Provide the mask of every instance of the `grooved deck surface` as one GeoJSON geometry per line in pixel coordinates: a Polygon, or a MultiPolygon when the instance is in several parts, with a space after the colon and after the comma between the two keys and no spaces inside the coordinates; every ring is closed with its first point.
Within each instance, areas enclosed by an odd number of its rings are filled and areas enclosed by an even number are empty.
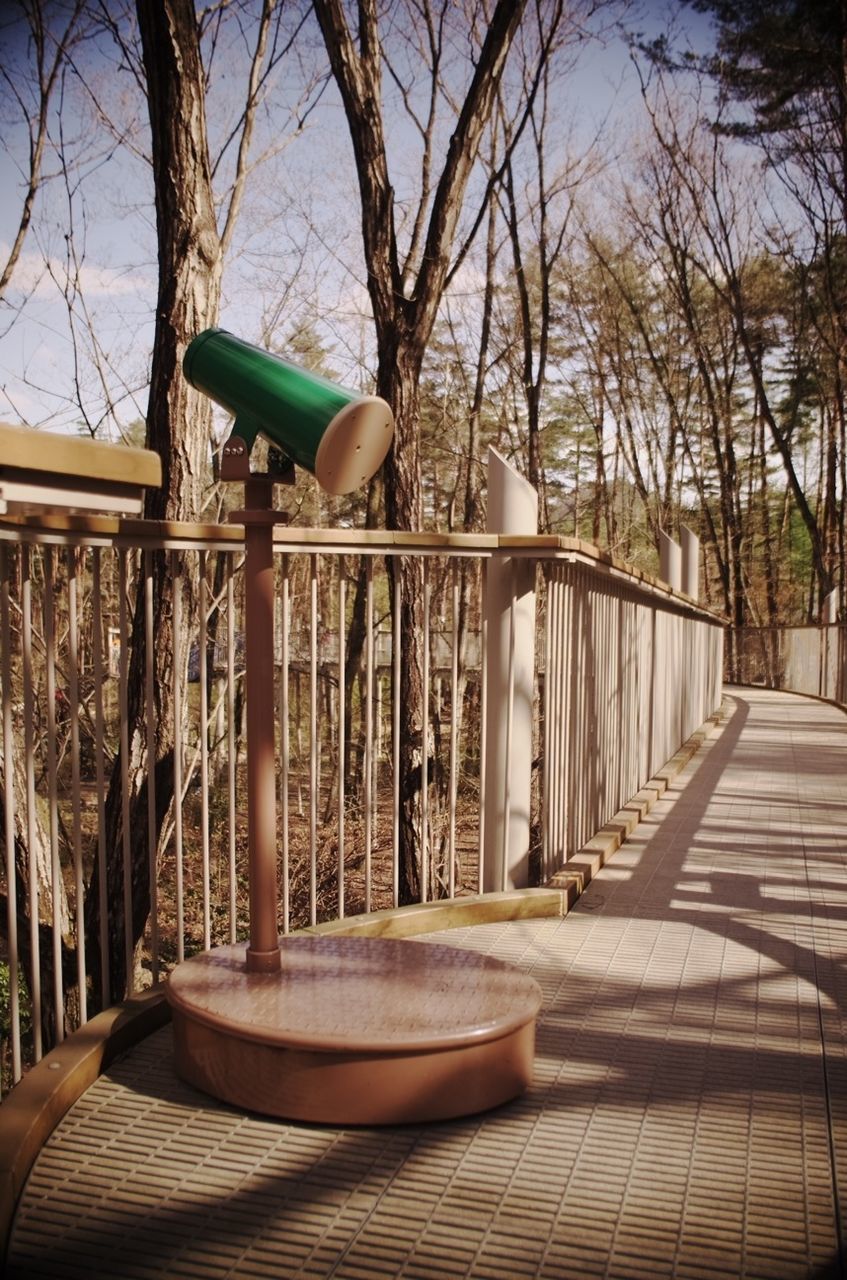
{"type": "Polygon", "coordinates": [[[39,1156],[16,1217],[9,1277],[261,1277],[414,1278],[615,1277],[744,1278],[841,1277],[847,1180],[847,716],[814,701],[763,692],[731,691],[733,713],[720,734],[710,739],[566,918],[484,926],[431,937],[509,960],[534,976],[543,989],[534,1084],[524,1097],[484,1117],[386,1130],[328,1130],[263,1119],[215,1103],[175,1080],[170,1063],[170,1030],[159,1031],[119,1062],[80,1099],[39,1156]]]}

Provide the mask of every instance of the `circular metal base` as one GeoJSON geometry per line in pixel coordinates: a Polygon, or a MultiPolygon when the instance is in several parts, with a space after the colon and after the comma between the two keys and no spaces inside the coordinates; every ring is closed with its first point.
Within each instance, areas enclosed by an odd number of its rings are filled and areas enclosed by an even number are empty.
{"type": "Polygon", "coordinates": [[[175,970],[169,981],[178,1074],[191,1084],[237,1106],[290,1119],[339,1125],[405,1123],[451,1118],[487,1109],[519,1095],[530,1083],[534,1050],[535,1020],[542,998],[536,981],[504,962],[442,945],[394,939],[302,936],[282,940],[280,973],[247,971],[245,946],[222,947],[187,960],[175,970]]]}

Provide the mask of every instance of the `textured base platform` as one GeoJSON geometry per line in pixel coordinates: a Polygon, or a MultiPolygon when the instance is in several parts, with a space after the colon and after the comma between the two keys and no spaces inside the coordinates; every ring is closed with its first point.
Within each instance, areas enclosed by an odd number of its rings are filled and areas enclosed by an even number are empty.
{"type": "Polygon", "coordinates": [[[299,936],[281,940],[282,970],[272,974],[247,972],[245,945],[218,948],[182,963],[170,977],[167,996],[172,1007],[177,1071],[187,1082],[233,1105],[290,1119],[338,1125],[407,1123],[450,1118],[485,1110],[519,1095],[530,1083],[541,991],[533,979],[504,962],[445,946],[385,938],[299,936]]]}

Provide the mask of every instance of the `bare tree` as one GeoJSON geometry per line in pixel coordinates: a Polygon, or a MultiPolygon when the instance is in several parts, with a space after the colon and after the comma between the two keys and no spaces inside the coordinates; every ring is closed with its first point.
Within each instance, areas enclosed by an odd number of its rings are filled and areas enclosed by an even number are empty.
{"type": "MultiPolygon", "coordinates": [[[[163,488],[146,494],[146,517],[171,521],[198,517],[210,478],[211,406],[181,375],[182,358],[191,339],[217,320],[225,250],[230,242],[249,171],[249,143],[270,56],[280,58],[282,45],[269,35],[279,11],[276,0],[263,1],[254,29],[250,71],[239,123],[223,144],[236,152],[222,209],[216,203],[206,117],[207,74],[201,53],[202,24],[191,0],[137,0],[141,58],[149,107],[158,244],[159,285],[147,424],[147,445],[159,453],[163,463],[163,488]]],[[[197,608],[196,569],[190,556],[157,552],[144,559],[136,588],[128,695],[129,760],[115,762],[107,800],[108,896],[113,903],[123,902],[123,845],[130,843],[133,919],[125,923],[120,911],[110,913],[109,964],[101,956],[102,1000],[115,999],[126,987],[127,938],[133,946],[141,936],[149,913],[151,870],[154,874],[165,816],[173,799],[173,693],[175,680],[184,684],[187,670],[173,671],[174,652],[182,652],[187,663],[188,640],[197,608]],[[145,665],[150,633],[156,638],[153,647],[153,706],[149,706],[145,685],[145,665]],[[183,636],[174,637],[174,598],[181,594],[183,636]],[[129,804],[125,810],[120,777],[125,763],[129,779],[129,804]],[[148,575],[152,598],[152,627],[148,624],[145,608],[148,575]]],[[[98,936],[100,885],[96,870],[87,895],[87,919],[92,939],[98,936]]]]}
{"type": "Polygon", "coordinates": [[[576,32],[581,32],[591,9],[577,17],[563,2],[546,8],[543,26],[536,8],[533,33],[520,32],[525,97],[530,104],[525,135],[526,161],[511,144],[512,126],[501,95],[499,114],[506,143],[497,194],[512,254],[515,307],[507,321],[515,335],[517,377],[526,409],[526,475],[539,494],[543,527],[550,526],[541,438],[542,415],[556,316],[555,280],[561,262],[573,240],[574,195],[578,187],[603,163],[599,137],[577,147],[555,107],[562,100],[564,83],[575,62],[576,32]]]}
{"type": "MultiPolygon", "coordinates": [[[[370,0],[359,3],[355,34],[342,0],[316,0],[315,9],[344,107],[352,142],[361,197],[363,243],[378,347],[377,390],[391,405],[395,418],[395,438],[385,469],[386,520],[391,529],[421,528],[423,514],[418,433],[420,378],[423,358],[448,278],[462,203],[505,68],[508,53],[526,0],[498,0],[475,54],[473,73],[456,115],[440,176],[433,176],[437,115],[444,90],[442,72],[448,23],[457,12],[451,3],[408,5],[399,20],[421,40],[429,84],[422,115],[418,116],[410,78],[400,82],[401,95],[410,105],[423,142],[419,198],[405,257],[398,246],[396,196],[389,170],[382,102],[383,73],[386,67],[377,5],[370,0]]],[[[402,710],[400,765],[403,787],[401,817],[401,899],[417,899],[423,887],[420,881],[420,788],[422,753],[427,748],[422,741],[422,587],[419,568],[399,559],[392,561],[392,587],[399,600],[404,651],[400,689],[394,692],[402,710]]]]}
{"type": "Polygon", "coordinates": [[[31,223],[36,197],[44,177],[44,159],[49,133],[50,110],[61,74],[74,46],[82,36],[85,0],[74,0],[73,4],[54,15],[47,0],[21,0],[9,10],[17,10],[23,19],[22,30],[16,17],[5,16],[2,37],[10,56],[0,59],[0,76],[27,127],[29,144],[24,180],[24,195],[16,232],[5,263],[0,270],[0,299],[2,299],[20,258],[31,223]],[[32,57],[32,76],[24,82],[19,81],[18,74],[21,63],[25,64],[32,57]],[[25,53],[22,44],[30,46],[25,53]]]}
{"type": "Polygon", "coordinates": [[[800,479],[790,441],[779,420],[761,356],[761,332],[750,304],[748,285],[750,277],[740,253],[734,205],[737,194],[731,163],[716,131],[707,146],[697,145],[690,129],[687,138],[681,129],[663,85],[659,86],[661,109],[644,94],[656,143],[696,213],[700,242],[697,266],[709,278],[729,309],[759,411],[781,460],[791,494],[808,533],[821,602],[832,590],[832,568],[827,558],[822,531],[800,479]]]}

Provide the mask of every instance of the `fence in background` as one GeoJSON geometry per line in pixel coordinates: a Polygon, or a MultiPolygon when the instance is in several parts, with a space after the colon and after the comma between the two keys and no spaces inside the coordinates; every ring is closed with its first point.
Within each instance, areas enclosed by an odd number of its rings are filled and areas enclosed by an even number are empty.
{"type": "MultiPolygon", "coordinates": [[[[277,535],[275,688],[279,820],[280,932],[397,903],[399,890],[399,806],[409,781],[399,773],[398,707],[391,694],[409,650],[388,585],[387,562],[400,555],[415,567],[423,605],[423,715],[419,813],[427,867],[421,881],[423,898],[477,893],[486,881],[486,724],[493,717],[509,718],[508,691],[487,680],[486,580],[492,559],[505,556],[534,565],[537,600],[532,759],[522,762],[532,776],[529,840],[521,865],[502,869],[503,882],[542,883],[631,797],[720,703],[723,629],[717,619],[661,586],[570,540],[356,534],[283,530],[277,535]]],[[[157,981],[186,954],[244,937],[247,929],[242,541],[240,528],[147,526],[138,521],[72,519],[0,524],[1,814],[6,903],[0,993],[4,1086],[112,996],[108,977],[110,950],[124,948],[130,989],[157,981]],[[155,818],[163,770],[170,769],[177,801],[150,828],[145,876],[131,865],[127,817],[133,746],[127,735],[134,698],[173,716],[174,752],[145,783],[148,815],[155,818]],[[154,687],[153,601],[158,557],[174,580],[172,680],[166,695],[154,687]],[[142,593],[135,627],[147,636],[147,664],[138,681],[132,673],[132,632],[138,592],[142,593]],[[149,895],[151,910],[136,947],[126,926],[149,895]],[[118,814],[123,816],[122,848],[109,849],[118,814]],[[198,619],[188,635],[182,625],[189,615],[198,619]]],[[[148,717],[148,751],[155,723],[148,717]]]]}
{"type": "Polygon", "coordinates": [[[843,624],[830,624],[772,628],[736,627],[728,641],[733,644],[736,655],[738,683],[754,685],[823,697],[847,706],[847,627],[843,624]]]}

